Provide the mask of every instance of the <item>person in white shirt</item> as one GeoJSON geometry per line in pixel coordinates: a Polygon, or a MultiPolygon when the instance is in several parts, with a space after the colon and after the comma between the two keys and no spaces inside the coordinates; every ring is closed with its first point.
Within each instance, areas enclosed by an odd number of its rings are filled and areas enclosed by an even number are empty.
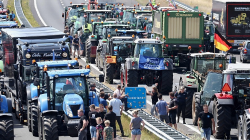
{"type": "Polygon", "coordinates": [[[129,96],[124,94],[123,95],[125,87],[122,91],[121,89],[121,85],[118,85],[116,90],[113,92],[117,94],[117,98],[121,100],[122,102],[123,104],[124,102],[126,112],[128,110],[127,105],[127,98],[124,97],[129,96]]]}
{"type": "Polygon", "coordinates": [[[117,94],[115,92],[113,95],[113,99],[111,99],[109,105],[113,107],[113,111],[116,115],[116,120],[120,128],[122,136],[123,138],[124,134],[123,127],[121,122],[121,118],[123,107],[123,105],[120,99],[117,98],[117,94]],[[121,110],[120,108],[121,106],[121,110]]]}

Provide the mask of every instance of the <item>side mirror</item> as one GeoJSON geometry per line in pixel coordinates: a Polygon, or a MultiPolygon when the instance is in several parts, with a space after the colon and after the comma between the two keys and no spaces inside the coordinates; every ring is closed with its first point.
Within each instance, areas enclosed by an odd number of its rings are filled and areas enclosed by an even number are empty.
{"type": "Polygon", "coordinates": [[[33,82],[34,85],[37,86],[39,85],[40,81],[40,79],[39,78],[35,78],[33,82]]]}
{"type": "Polygon", "coordinates": [[[64,13],[62,13],[62,18],[64,18],[64,13]]]}
{"type": "Polygon", "coordinates": [[[99,75],[99,82],[104,82],[104,75],[99,75]]]}

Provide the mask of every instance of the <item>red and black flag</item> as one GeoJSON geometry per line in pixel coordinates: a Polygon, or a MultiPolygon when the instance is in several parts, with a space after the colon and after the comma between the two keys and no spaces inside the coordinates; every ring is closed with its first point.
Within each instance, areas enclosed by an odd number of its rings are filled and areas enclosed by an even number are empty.
{"type": "Polygon", "coordinates": [[[222,51],[228,51],[232,46],[219,32],[215,27],[214,42],[214,46],[215,44],[216,48],[222,51]]]}

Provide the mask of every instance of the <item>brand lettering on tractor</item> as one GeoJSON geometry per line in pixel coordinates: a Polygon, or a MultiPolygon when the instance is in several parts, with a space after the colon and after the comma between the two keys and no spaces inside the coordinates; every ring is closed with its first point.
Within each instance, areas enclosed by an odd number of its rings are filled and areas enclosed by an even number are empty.
{"type": "MultiPolygon", "coordinates": [[[[53,57],[53,53],[46,53],[42,54],[38,53],[34,53],[33,52],[32,57],[53,57]]],[[[55,56],[61,56],[61,53],[56,53],[55,56]]]]}
{"type": "Polygon", "coordinates": [[[193,16],[193,14],[184,14],[176,13],[176,16],[193,16]]]}

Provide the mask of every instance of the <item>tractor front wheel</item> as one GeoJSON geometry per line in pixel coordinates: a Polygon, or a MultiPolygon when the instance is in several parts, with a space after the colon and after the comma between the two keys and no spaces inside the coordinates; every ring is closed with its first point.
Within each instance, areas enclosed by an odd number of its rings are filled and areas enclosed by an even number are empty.
{"type": "Polygon", "coordinates": [[[56,116],[55,116],[45,115],[47,116],[43,116],[43,126],[42,128],[43,140],[59,140],[58,133],[58,128],[56,116]]]}
{"type": "Polygon", "coordinates": [[[0,117],[0,140],[14,140],[14,125],[12,116],[4,116],[0,117]]]}
{"type": "Polygon", "coordinates": [[[138,85],[138,72],[135,70],[131,70],[125,69],[125,83],[126,87],[137,87],[138,85]]]}
{"type": "Polygon", "coordinates": [[[199,113],[203,110],[202,109],[200,105],[200,93],[196,92],[198,93],[194,93],[193,95],[192,106],[192,114],[193,124],[197,126],[198,117],[199,113]]]}
{"type": "Polygon", "coordinates": [[[104,77],[105,81],[109,84],[113,84],[113,78],[114,68],[112,64],[108,63],[106,63],[105,66],[104,74],[105,76],[104,77]]]}

